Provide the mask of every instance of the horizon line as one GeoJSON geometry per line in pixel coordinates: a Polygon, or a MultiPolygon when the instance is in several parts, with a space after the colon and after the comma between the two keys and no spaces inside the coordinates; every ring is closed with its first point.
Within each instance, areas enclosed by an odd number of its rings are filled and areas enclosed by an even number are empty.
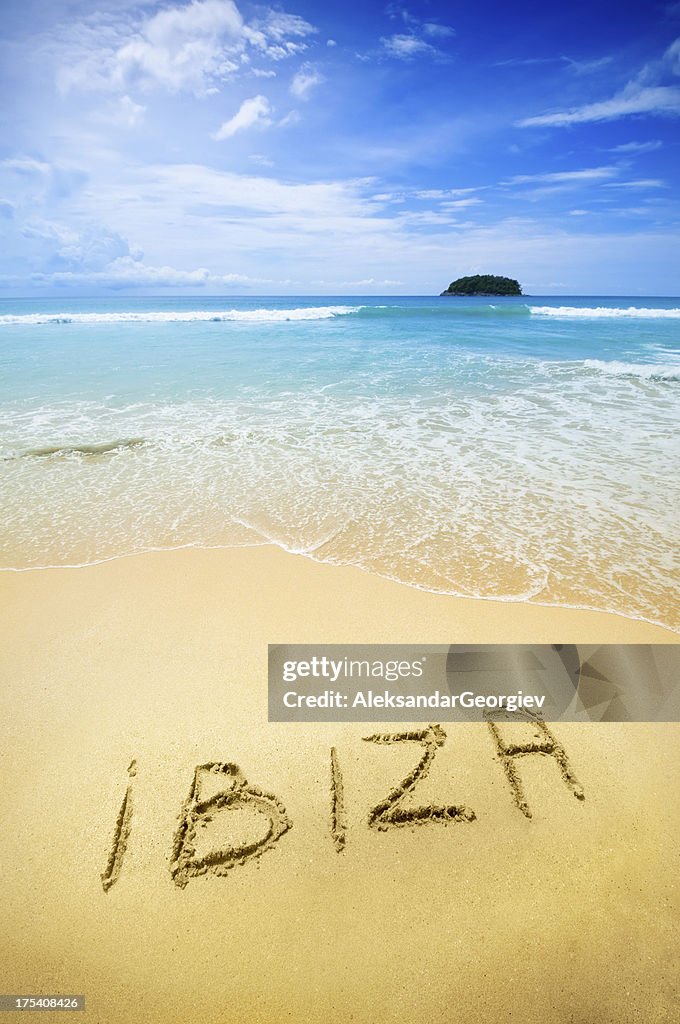
{"type": "Polygon", "coordinates": [[[420,298],[431,299],[435,298],[458,299],[481,298],[512,300],[520,299],[557,298],[592,298],[615,299],[627,298],[646,299],[680,299],[680,294],[655,295],[646,293],[605,293],[601,292],[579,293],[574,292],[554,293],[525,293],[518,295],[418,293],[354,293],[350,292],[280,293],[199,294],[173,293],[160,294],[144,293],[118,293],[112,294],[97,293],[93,294],[81,293],[65,294],[49,293],[29,295],[11,295],[0,296],[0,301],[28,301],[44,299],[62,298],[71,300],[84,299],[199,299],[203,300],[220,299],[243,299],[266,298],[278,299],[301,298],[386,298],[390,299],[407,298],[420,298]]]}

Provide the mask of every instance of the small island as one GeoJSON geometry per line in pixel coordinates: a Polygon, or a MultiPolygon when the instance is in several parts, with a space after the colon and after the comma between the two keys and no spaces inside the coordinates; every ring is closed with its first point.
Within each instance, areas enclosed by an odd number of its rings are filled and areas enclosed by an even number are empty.
{"type": "Polygon", "coordinates": [[[460,295],[470,296],[474,295],[489,296],[519,296],[523,294],[520,284],[517,280],[502,276],[486,275],[474,275],[459,278],[451,283],[446,290],[440,293],[441,296],[460,295]]]}

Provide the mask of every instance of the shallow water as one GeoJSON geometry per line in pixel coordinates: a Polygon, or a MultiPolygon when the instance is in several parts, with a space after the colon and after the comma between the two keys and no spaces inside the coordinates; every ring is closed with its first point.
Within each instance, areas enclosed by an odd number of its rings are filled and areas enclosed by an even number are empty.
{"type": "Polygon", "coordinates": [[[679,501],[680,300],[585,298],[324,298],[51,300],[6,302],[0,305],[0,462],[3,535],[0,562],[5,567],[78,564],[151,548],[272,542],[328,562],[349,563],[424,588],[463,595],[574,605],[621,612],[678,628],[676,563],[679,501]]]}

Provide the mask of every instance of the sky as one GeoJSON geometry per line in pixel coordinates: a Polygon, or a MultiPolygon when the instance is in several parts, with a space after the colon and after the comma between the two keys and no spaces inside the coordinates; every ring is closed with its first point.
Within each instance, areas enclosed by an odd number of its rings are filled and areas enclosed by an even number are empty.
{"type": "Polygon", "coordinates": [[[407,3],[285,1],[274,6],[229,0],[4,0],[0,33],[0,296],[159,295],[289,295],[437,294],[459,275],[487,272],[515,277],[530,294],[673,295],[680,294],[680,2],[579,0],[568,3],[422,1],[407,3]]]}

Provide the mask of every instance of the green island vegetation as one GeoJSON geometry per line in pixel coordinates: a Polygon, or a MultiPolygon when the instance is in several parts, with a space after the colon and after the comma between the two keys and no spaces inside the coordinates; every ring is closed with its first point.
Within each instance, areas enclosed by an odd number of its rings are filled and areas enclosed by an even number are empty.
{"type": "Polygon", "coordinates": [[[519,296],[523,294],[520,284],[517,280],[502,276],[486,275],[474,275],[462,277],[452,282],[445,291],[441,292],[441,296],[458,295],[498,295],[519,296]]]}

